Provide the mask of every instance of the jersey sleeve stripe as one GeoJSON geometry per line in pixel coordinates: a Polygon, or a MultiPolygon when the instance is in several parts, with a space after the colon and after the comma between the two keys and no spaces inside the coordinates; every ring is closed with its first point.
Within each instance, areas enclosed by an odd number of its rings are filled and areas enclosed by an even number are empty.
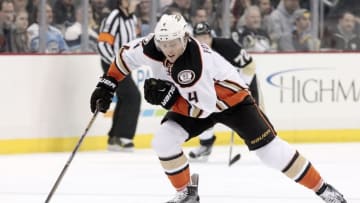
{"type": "Polygon", "coordinates": [[[236,93],[237,92],[236,89],[234,89],[219,83],[216,83],[215,86],[215,90],[218,97],[223,98],[236,93]]]}
{"type": "Polygon", "coordinates": [[[190,114],[190,106],[188,102],[182,97],[179,97],[173,106],[171,110],[174,112],[178,113],[185,116],[189,116],[190,114]]]}
{"type": "Polygon", "coordinates": [[[112,62],[108,71],[107,75],[113,77],[118,81],[124,80],[123,79],[127,76],[121,72],[114,62],[113,63],[112,62]]]}
{"type": "Polygon", "coordinates": [[[246,90],[242,90],[233,95],[223,99],[224,102],[230,106],[234,106],[239,103],[243,101],[248,95],[249,97],[249,92],[246,90]]]}
{"type": "Polygon", "coordinates": [[[219,102],[217,102],[217,107],[221,109],[225,108],[226,105],[228,107],[226,108],[233,106],[237,104],[245,99],[245,97],[249,95],[249,92],[245,89],[239,88],[239,86],[228,85],[232,83],[225,83],[219,84],[221,83],[216,83],[215,85],[215,89],[219,102]]]}
{"type": "Polygon", "coordinates": [[[180,114],[186,116],[195,117],[193,118],[198,118],[202,116],[203,112],[204,111],[199,108],[198,108],[195,106],[191,105],[182,97],[180,97],[173,106],[172,109],[172,111],[180,114]]]}
{"type": "Polygon", "coordinates": [[[226,81],[220,81],[216,83],[221,86],[222,86],[231,90],[235,92],[236,92],[242,89],[245,89],[245,87],[243,87],[239,84],[235,82],[228,80],[224,80],[226,81]]]}
{"type": "Polygon", "coordinates": [[[198,118],[203,114],[203,111],[200,109],[194,106],[191,106],[191,110],[190,108],[191,112],[190,113],[191,117],[198,118]]]}
{"type": "Polygon", "coordinates": [[[216,104],[217,110],[218,108],[221,112],[222,111],[228,108],[227,104],[220,100],[218,100],[216,104]]]}
{"type": "Polygon", "coordinates": [[[122,52],[123,54],[123,52],[126,48],[126,46],[124,46],[119,50],[119,54],[116,61],[118,67],[120,71],[121,72],[125,75],[129,74],[131,72],[127,65],[126,66],[126,62],[123,59],[122,52]]]}

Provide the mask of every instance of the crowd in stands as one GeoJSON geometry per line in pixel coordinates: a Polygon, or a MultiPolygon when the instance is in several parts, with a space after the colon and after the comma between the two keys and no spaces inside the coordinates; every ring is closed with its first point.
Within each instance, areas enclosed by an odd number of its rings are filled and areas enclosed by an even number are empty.
{"type": "MultiPolygon", "coordinates": [[[[189,23],[190,27],[199,22],[207,22],[212,29],[212,36],[223,36],[224,24],[223,17],[229,17],[230,31],[231,37],[243,47],[252,52],[298,51],[302,52],[311,51],[360,51],[360,0],[334,1],[326,1],[324,12],[324,23],[321,27],[317,25],[317,33],[313,33],[311,4],[309,0],[230,0],[229,15],[224,15],[223,0],[159,0],[158,18],[162,13],[181,13],[189,23]],[[331,6],[328,2],[334,2],[331,6]]],[[[39,37],[40,11],[38,7],[40,0],[0,0],[0,53],[38,53],[40,45],[39,37]]],[[[80,52],[83,15],[82,0],[48,0],[45,7],[46,45],[45,53],[67,53],[80,52]]],[[[88,52],[97,52],[97,39],[101,23],[111,11],[112,5],[117,0],[89,0],[88,15],[88,31],[89,41],[88,52]]],[[[137,0],[139,2],[135,14],[138,20],[138,37],[144,36],[151,32],[150,28],[151,10],[151,0],[137,0]]]]}

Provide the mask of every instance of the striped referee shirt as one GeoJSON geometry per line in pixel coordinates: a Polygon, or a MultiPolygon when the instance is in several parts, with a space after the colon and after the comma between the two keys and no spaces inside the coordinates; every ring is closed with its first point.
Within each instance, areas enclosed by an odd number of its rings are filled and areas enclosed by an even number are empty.
{"type": "Polygon", "coordinates": [[[127,15],[120,9],[114,9],[108,16],[108,17],[103,20],[100,28],[100,32],[98,38],[98,49],[102,60],[110,65],[118,52],[119,48],[124,44],[136,38],[136,31],[137,19],[134,14],[127,15]]]}

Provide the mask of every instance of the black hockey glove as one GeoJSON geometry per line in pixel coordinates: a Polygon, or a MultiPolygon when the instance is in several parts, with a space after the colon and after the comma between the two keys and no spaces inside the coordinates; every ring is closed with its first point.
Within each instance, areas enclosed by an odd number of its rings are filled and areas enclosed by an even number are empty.
{"type": "Polygon", "coordinates": [[[108,109],[109,108],[116,89],[118,85],[118,82],[112,77],[108,76],[104,76],[100,78],[100,80],[96,86],[96,88],[93,92],[91,96],[91,100],[90,102],[91,106],[91,110],[94,114],[96,108],[97,102],[98,100],[99,102],[99,111],[105,113],[108,109]]]}
{"type": "Polygon", "coordinates": [[[168,110],[173,106],[177,99],[180,95],[175,85],[170,82],[158,79],[150,78],[151,79],[146,79],[144,85],[144,92],[145,100],[151,104],[156,105],[160,105],[166,109],[168,109],[168,110]]]}

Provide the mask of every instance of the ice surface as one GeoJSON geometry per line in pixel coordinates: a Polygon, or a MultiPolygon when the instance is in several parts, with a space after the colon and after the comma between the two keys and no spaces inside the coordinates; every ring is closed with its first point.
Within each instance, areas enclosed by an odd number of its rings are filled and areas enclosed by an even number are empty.
{"type": "MultiPolygon", "coordinates": [[[[104,151],[96,152],[78,152],[52,198],[51,203],[158,203],[167,201],[173,197],[174,192],[160,165],[157,157],[151,149],[141,149],[133,153],[109,152],[104,151]]],[[[233,147],[233,154],[241,152],[242,158],[230,168],[227,165],[229,149],[225,146],[219,146],[215,147],[212,154],[207,163],[191,163],[191,172],[200,173],[199,192],[201,199],[201,203],[236,203],[319,203],[323,202],[313,192],[293,182],[279,172],[269,168],[262,164],[254,154],[249,152],[244,145],[233,147]]],[[[64,153],[54,153],[23,155],[0,155],[0,203],[44,203],[47,196],[69,157],[71,152],[64,153]]],[[[360,143],[346,143],[344,144],[309,144],[295,145],[299,151],[311,161],[325,179],[345,195],[349,203],[360,203],[360,190],[358,185],[360,181],[360,143]]],[[[189,152],[190,148],[184,148],[185,153],[189,152]]]]}

